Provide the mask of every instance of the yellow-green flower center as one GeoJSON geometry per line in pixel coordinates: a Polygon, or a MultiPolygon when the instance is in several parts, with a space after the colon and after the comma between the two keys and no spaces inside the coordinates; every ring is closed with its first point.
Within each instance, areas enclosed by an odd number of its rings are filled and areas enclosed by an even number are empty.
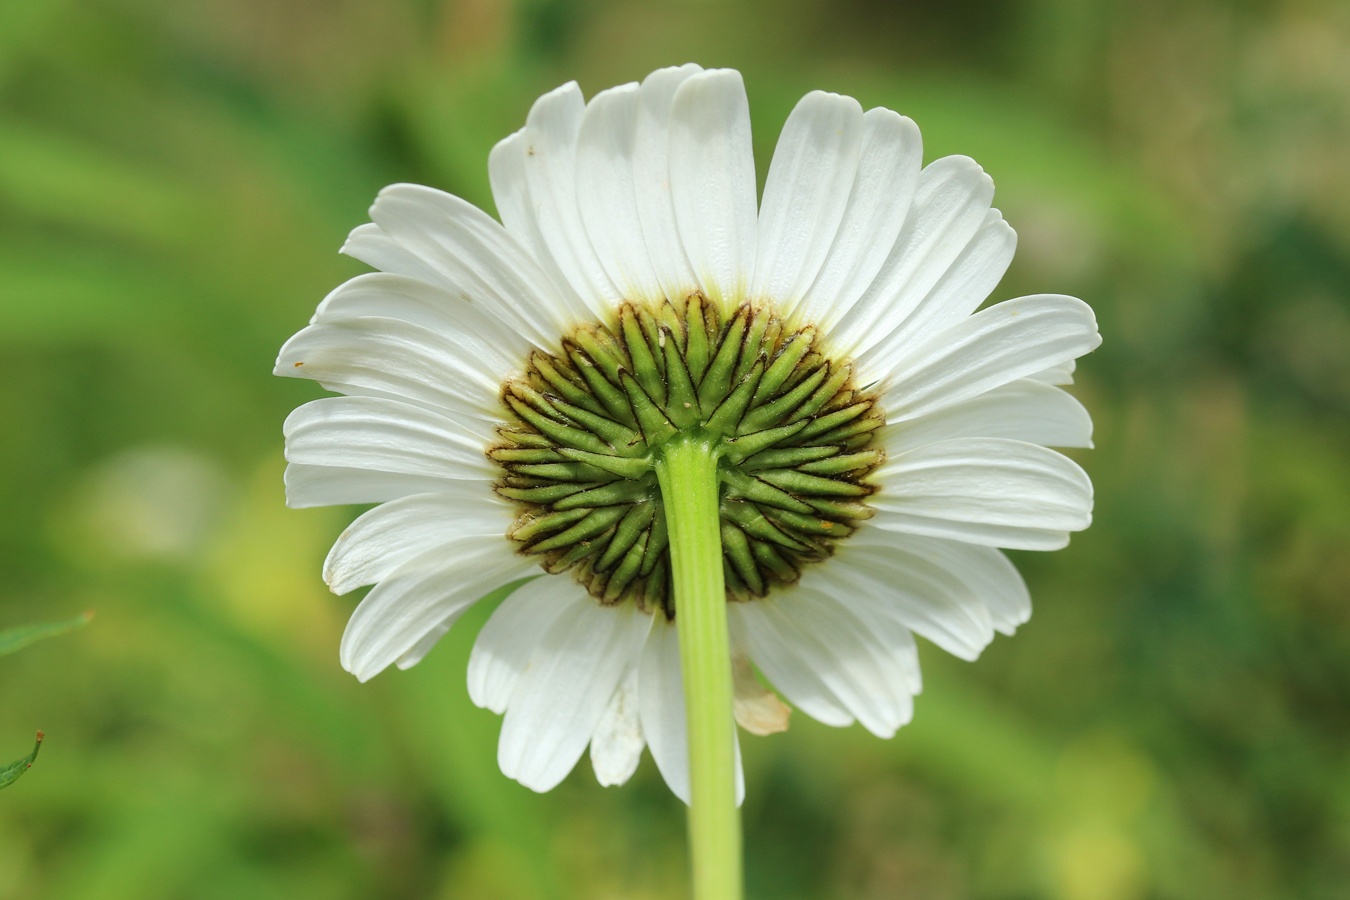
{"type": "Polygon", "coordinates": [[[666,442],[679,433],[702,439],[719,461],[721,532],[728,600],[763,596],[775,585],[795,582],[803,566],[825,558],[870,510],[863,500],[874,490],[865,477],[884,457],[873,438],[884,421],[875,397],[853,387],[851,364],[822,355],[813,328],[789,332],[770,308],[743,305],[727,318],[698,294],[648,307],[625,303],[613,324],[583,326],[561,339],[559,353],[534,352],[523,374],[503,385],[506,423],[488,454],[503,470],[497,491],[517,504],[520,512],[509,536],[551,572],[571,571],[602,604],[632,601],[673,617],[668,540],[655,467],[666,442]]]}

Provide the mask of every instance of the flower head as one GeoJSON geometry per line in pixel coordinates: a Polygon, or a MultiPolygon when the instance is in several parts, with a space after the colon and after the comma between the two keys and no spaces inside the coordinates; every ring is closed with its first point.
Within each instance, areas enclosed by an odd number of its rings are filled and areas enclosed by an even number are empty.
{"type": "Polygon", "coordinates": [[[828,725],[860,724],[884,737],[909,721],[921,685],[914,634],[968,660],[1031,614],[1025,583],[997,548],[1056,549],[1090,522],[1092,486],[1080,467],[1048,447],[1090,447],[1091,419],[1060,386],[1099,340],[1091,309],[1072,297],[1038,294],[980,308],[1012,259],[1016,235],[991,206],[993,183],[970,158],[949,156],[922,167],[919,129],[901,114],[818,91],[804,97],[784,125],[758,206],[747,100],[739,73],[682,65],[584,100],[574,83],[540,97],[521,130],[496,146],[488,164],[501,223],[462,199],[412,184],[387,187],[342,249],[379,270],[340,285],[280,352],[276,374],[311,378],[342,395],[302,405],[285,423],[290,505],[374,503],[333,545],[324,578],[337,593],[373,584],[343,634],[341,663],[361,679],[418,662],[469,606],[494,588],[524,579],[478,634],[467,673],[472,700],[505,716],[498,755],[503,772],[540,791],[556,785],[590,746],[596,776],[607,785],[627,780],[646,745],[673,791],[688,798],[688,763],[668,545],[658,475],[661,448],[676,435],[698,434],[718,460],[720,516],[739,723],[756,734],[786,728],[787,707],[755,677],[752,662],[789,702],[828,725]]]}

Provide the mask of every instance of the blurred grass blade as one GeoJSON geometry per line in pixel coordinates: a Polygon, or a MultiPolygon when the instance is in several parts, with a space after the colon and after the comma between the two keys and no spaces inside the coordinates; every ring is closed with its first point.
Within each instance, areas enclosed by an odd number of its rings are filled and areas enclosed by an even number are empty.
{"type": "Polygon", "coordinates": [[[34,748],[28,755],[0,768],[0,789],[7,787],[13,783],[29,769],[37,757],[44,737],[43,731],[37,731],[34,748]]]}
{"type": "Polygon", "coordinates": [[[93,618],[93,611],[87,611],[78,617],[62,621],[22,626],[0,631],[0,655],[9,654],[37,641],[69,632],[85,625],[93,618]]]}

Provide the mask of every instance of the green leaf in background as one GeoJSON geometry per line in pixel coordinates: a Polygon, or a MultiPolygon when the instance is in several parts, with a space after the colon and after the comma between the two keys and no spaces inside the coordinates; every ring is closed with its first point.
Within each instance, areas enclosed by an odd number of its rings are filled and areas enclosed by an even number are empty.
{"type": "Polygon", "coordinates": [[[34,748],[29,754],[0,768],[0,789],[7,787],[13,783],[29,769],[37,757],[44,737],[43,732],[37,731],[34,748]]]}
{"type": "Polygon", "coordinates": [[[93,619],[94,611],[87,611],[72,619],[55,622],[15,627],[0,632],[0,656],[12,653],[39,640],[66,633],[86,624],[93,619]]]}

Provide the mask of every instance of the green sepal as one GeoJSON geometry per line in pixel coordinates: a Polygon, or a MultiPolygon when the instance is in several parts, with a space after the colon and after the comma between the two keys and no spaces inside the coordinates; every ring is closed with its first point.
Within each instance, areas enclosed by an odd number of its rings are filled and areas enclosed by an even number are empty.
{"type": "Polygon", "coordinates": [[[811,507],[782,490],[756,477],[728,468],[723,474],[723,478],[728,487],[728,496],[742,498],[756,503],[805,513],[811,511],[811,507]]]}
{"type": "Polygon", "coordinates": [[[838,519],[866,520],[870,518],[875,514],[875,510],[863,503],[854,501],[839,501],[818,497],[812,497],[807,499],[812,508],[823,515],[838,519]]]}
{"type": "Polygon", "coordinates": [[[868,488],[855,483],[808,474],[792,469],[774,469],[757,472],[757,478],[798,496],[809,498],[822,497],[857,497],[871,493],[868,488]]]}
{"type": "Polygon", "coordinates": [[[723,457],[729,464],[740,464],[747,459],[772,447],[777,444],[794,436],[804,428],[806,423],[800,422],[775,428],[762,430],[727,440],[723,457]]]}
{"type": "Polygon", "coordinates": [[[765,593],[765,583],[754,558],[750,545],[744,532],[734,524],[723,521],[721,527],[722,549],[733,570],[754,594],[761,596],[765,593]]]}
{"type": "Polygon", "coordinates": [[[752,594],[731,563],[730,557],[724,553],[721,562],[725,594],[728,602],[746,602],[754,598],[752,594]]]}
{"type": "Polygon", "coordinates": [[[814,327],[808,326],[793,336],[779,352],[766,371],[758,387],[754,398],[756,402],[774,396],[779,387],[783,385],[809,350],[817,332],[814,327]]]}
{"type": "Polygon", "coordinates": [[[706,422],[705,427],[714,434],[732,434],[753,397],[758,382],[765,370],[765,362],[761,357],[746,374],[742,376],[738,385],[716,409],[706,422]]]}
{"type": "Polygon", "coordinates": [[[811,350],[802,359],[779,390],[779,394],[796,390],[804,380],[818,372],[828,375],[829,370],[827,360],[817,351],[811,350]]]}
{"type": "Polygon", "coordinates": [[[796,551],[808,549],[808,544],[782,530],[769,520],[764,515],[754,504],[735,500],[724,500],[719,508],[722,516],[736,524],[750,536],[762,540],[796,551]]]}
{"type": "Polygon", "coordinates": [[[613,383],[609,381],[588,355],[575,345],[565,342],[564,349],[589,387],[611,417],[615,420],[635,427],[637,424],[630,406],[623,392],[613,383]]]}
{"type": "Polygon", "coordinates": [[[848,364],[836,365],[826,364],[829,368],[829,376],[811,396],[804,400],[791,415],[790,420],[797,421],[811,417],[833,400],[848,382],[852,374],[852,366],[848,364]]]}
{"type": "Polygon", "coordinates": [[[784,323],[778,316],[770,314],[761,339],[761,352],[771,355],[771,349],[778,346],[784,330],[784,323]]]}
{"type": "Polygon", "coordinates": [[[595,487],[573,495],[555,503],[552,507],[557,510],[566,510],[583,507],[593,508],[638,502],[649,496],[651,489],[647,484],[629,480],[618,480],[608,484],[595,487]]]}
{"type": "Polygon", "coordinates": [[[678,430],[661,409],[641,387],[631,374],[625,371],[620,373],[620,378],[640,428],[648,444],[662,443],[675,435],[678,430]]]}
{"type": "Polygon", "coordinates": [[[645,457],[616,456],[612,454],[600,454],[572,449],[565,449],[559,452],[568,459],[587,464],[621,478],[633,480],[641,479],[651,471],[652,467],[651,461],[645,457]]]}
{"type": "Polygon", "coordinates": [[[605,375],[611,383],[618,381],[618,373],[625,365],[623,358],[616,353],[612,345],[598,334],[594,328],[581,328],[574,333],[574,339],[576,343],[605,375]]]}
{"type": "Polygon", "coordinates": [[[684,321],[680,314],[669,304],[664,304],[657,313],[658,321],[659,347],[664,356],[667,348],[673,340],[675,349],[682,357],[685,353],[686,339],[684,321]]]}
{"type": "Polygon", "coordinates": [[[642,442],[640,433],[602,414],[597,414],[559,399],[553,399],[552,404],[557,411],[588,431],[596,435],[609,447],[622,454],[628,454],[646,452],[638,445],[642,442]]]}
{"type": "Polygon", "coordinates": [[[626,305],[621,311],[621,327],[628,352],[631,359],[632,373],[637,380],[658,404],[664,405],[666,401],[666,392],[664,372],[647,340],[637,316],[632,307],[626,305]]]}
{"type": "Polygon", "coordinates": [[[875,467],[884,459],[884,453],[879,449],[871,449],[848,454],[843,454],[795,466],[801,472],[819,475],[839,475],[875,467]]]}
{"type": "Polygon", "coordinates": [[[690,375],[695,382],[701,382],[709,364],[711,352],[703,298],[699,295],[692,295],[686,305],[685,315],[686,323],[686,344],[685,359],[690,375]]]}
{"type": "Polygon", "coordinates": [[[652,522],[648,541],[640,571],[641,576],[649,578],[656,569],[669,545],[669,537],[667,525],[664,515],[657,515],[652,522]]]}
{"type": "Polygon", "coordinates": [[[743,339],[750,313],[749,306],[741,306],[728,325],[719,347],[699,385],[699,402],[702,409],[707,410],[716,406],[731,390],[733,382],[732,376],[742,351],[743,339]]]}
{"type": "Polygon", "coordinates": [[[798,572],[773,546],[766,542],[758,540],[750,541],[751,551],[757,563],[768,570],[782,583],[794,583],[798,578],[798,572]]]}
{"type": "MultiPolygon", "coordinates": [[[[540,432],[562,446],[599,453],[605,452],[609,447],[606,443],[592,433],[558,421],[541,412],[538,405],[532,399],[528,402],[515,395],[508,395],[505,400],[517,414],[540,432]]],[[[519,391],[529,390],[526,386],[517,384],[512,389],[519,391]]],[[[547,403],[546,399],[539,395],[539,401],[547,403]]]]}
{"type": "MultiPolygon", "coordinates": [[[[852,418],[839,426],[822,434],[813,435],[814,439],[822,444],[838,444],[848,446],[848,443],[860,438],[856,446],[848,449],[857,449],[871,441],[870,432],[877,430],[885,424],[884,419],[876,415],[864,415],[860,417],[852,418]]],[[[851,412],[855,409],[851,407],[840,412],[851,412]]]]}
{"type": "Polygon", "coordinates": [[[775,510],[773,514],[779,524],[808,536],[838,538],[846,536],[854,530],[850,525],[822,518],[818,515],[798,513],[786,510],[775,510]]]}
{"type": "MultiPolygon", "coordinates": [[[[796,468],[803,464],[835,455],[838,451],[836,446],[787,447],[767,450],[747,460],[744,467],[748,472],[768,468],[796,468]]],[[[796,426],[801,427],[803,423],[798,422],[796,426]]]]}
{"type": "Polygon", "coordinates": [[[654,554],[649,540],[648,548],[644,554],[642,575],[644,579],[644,591],[639,601],[640,607],[646,610],[662,610],[670,619],[674,618],[674,607],[667,593],[668,568],[659,552],[654,554]],[[653,558],[657,561],[648,571],[647,567],[648,560],[653,558]]]}
{"type": "MultiPolygon", "coordinates": [[[[813,419],[803,431],[800,438],[804,441],[810,440],[833,430],[852,421],[868,412],[874,405],[869,401],[861,401],[852,405],[813,419]]],[[[821,438],[820,443],[829,443],[821,438]]]]}
{"type": "Polygon", "coordinates": [[[616,477],[603,470],[585,463],[573,462],[535,465],[531,464],[514,465],[513,470],[517,473],[545,480],[573,482],[608,482],[616,477]]]}
{"type": "Polygon", "coordinates": [[[528,431],[516,428],[500,427],[497,434],[505,441],[516,447],[540,449],[549,449],[555,446],[554,442],[545,436],[536,432],[528,431]]]}
{"type": "Polygon", "coordinates": [[[741,342],[735,369],[732,374],[731,383],[739,383],[762,357],[762,350],[766,343],[765,338],[771,316],[762,313],[756,315],[749,321],[744,338],[741,342]]]}
{"type": "Polygon", "coordinates": [[[597,415],[603,415],[604,410],[583,384],[578,384],[558,370],[548,355],[536,350],[530,357],[530,365],[541,375],[543,380],[564,400],[573,405],[582,407],[597,415]]]}
{"type": "Polygon", "coordinates": [[[637,545],[641,539],[642,547],[639,551],[639,567],[647,544],[645,536],[660,505],[655,502],[640,502],[632,505],[616,527],[614,535],[604,553],[596,563],[595,568],[600,571],[608,570],[619,558],[637,545]]]}
{"type": "Polygon", "coordinates": [[[565,528],[585,517],[589,510],[585,508],[551,512],[528,519],[519,519],[507,533],[510,538],[527,544],[535,537],[565,528]]]}
{"type": "Polygon", "coordinates": [[[503,463],[527,463],[536,464],[565,461],[566,457],[557,449],[501,447],[497,447],[488,451],[488,456],[495,461],[503,463]]]}
{"type": "MultiPolygon", "coordinates": [[[[697,423],[701,417],[698,397],[689,371],[673,337],[668,337],[664,347],[666,365],[668,394],[666,408],[671,419],[677,428],[685,429],[697,423]]],[[[664,334],[670,334],[667,330],[664,334]]]]}
{"type": "Polygon", "coordinates": [[[504,497],[520,502],[543,505],[550,504],[577,493],[587,490],[591,486],[586,483],[560,483],[558,484],[548,484],[535,487],[497,486],[496,491],[504,497]]]}
{"type": "Polygon", "coordinates": [[[873,441],[872,431],[884,425],[884,421],[878,421],[874,419],[866,418],[857,423],[844,427],[852,433],[835,439],[842,452],[851,452],[867,448],[872,445],[873,441]]]}
{"type": "Polygon", "coordinates": [[[624,592],[637,576],[642,563],[644,547],[640,540],[628,549],[619,565],[613,570],[607,581],[602,594],[602,601],[608,603],[614,603],[620,600],[624,592]]]}
{"type": "MultiPolygon", "coordinates": [[[[544,569],[551,574],[559,574],[568,570],[580,563],[584,565],[587,560],[595,555],[597,548],[589,541],[582,541],[573,545],[563,553],[544,553],[544,569]]],[[[529,548],[529,552],[534,552],[533,548],[529,548]]]]}
{"type": "MultiPolygon", "coordinates": [[[[656,316],[649,314],[639,315],[639,321],[649,349],[658,367],[663,366],[663,356],[660,345],[660,327],[656,316]]],[[[662,373],[664,378],[664,369],[662,373]]]]}
{"type": "Polygon", "coordinates": [[[624,508],[611,506],[590,510],[587,516],[568,529],[531,547],[532,552],[540,552],[578,545],[599,534],[615,524],[624,514],[624,508]]]}
{"type": "MultiPolygon", "coordinates": [[[[769,403],[752,410],[741,423],[740,428],[741,433],[759,430],[779,421],[799,406],[827,375],[825,368],[820,367],[790,391],[769,403]]],[[[789,424],[806,421],[794,418],[789,424]]]]}

